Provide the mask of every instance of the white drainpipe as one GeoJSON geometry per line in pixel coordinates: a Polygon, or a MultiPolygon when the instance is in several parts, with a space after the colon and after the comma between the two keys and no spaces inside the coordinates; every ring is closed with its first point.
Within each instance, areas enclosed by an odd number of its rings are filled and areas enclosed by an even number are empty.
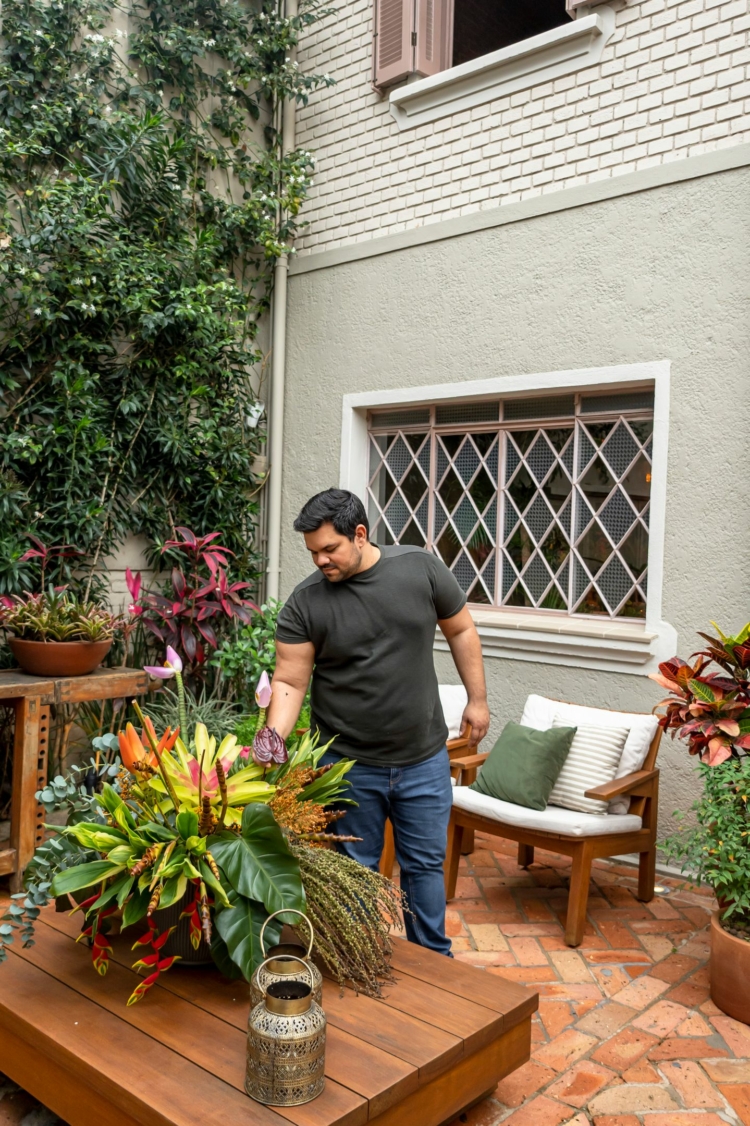
{"type": "MultiPolygon", "coordinates": [[[[277,259],[274,270],[274,286],[272,300],[271,403],[268,434],[269,456],[267,576],[266,599],[278,599],[280,586],[281,524],[286,345],[288,255],[284,254],[277,259]]],[[[282,153],[285,155],[295,149],[296,104],[294,99],[287,99],[282,106],[282,153]]],[[[286,0],[285,13],[288,19],[298,14],[298,0],[286,0]]],[[[293,61],[296,56],[296,48],[291,55],[293,61]]]]}

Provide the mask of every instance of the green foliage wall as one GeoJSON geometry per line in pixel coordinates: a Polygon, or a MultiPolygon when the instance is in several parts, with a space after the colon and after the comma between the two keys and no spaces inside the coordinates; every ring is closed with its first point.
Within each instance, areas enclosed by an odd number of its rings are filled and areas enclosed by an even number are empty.
{"type": "Polygon", "coordinates": [[[112,0],[4,0],[0,68],[0,424],[0,593],[20,590],[29,576],[20,557],[29,545],[22,534],[31,530],[49,544],[71,543],[82,549],[89,574],[131,531],[146,532],[155,554],[177,523],[201,533],[221,529],[223,542],[238,554],[239,577],[252,577],[258,562],[251,541],[258,483],[249,468],[263,438],[246,420],[256,398],[250,378],[259,363],[258,322],[267,307],[273,261],[292,240],[312,171],[312,156],[300,150],[283,158],[273,112],[283,97],[301,101],[328,76],[302,76],[288,54],[304,26],[325,13],[315,3],[303,5],[299,19],[280,19],[272,2],[254,8],[240,0],[147,0],[122,13],[112,0]]]}

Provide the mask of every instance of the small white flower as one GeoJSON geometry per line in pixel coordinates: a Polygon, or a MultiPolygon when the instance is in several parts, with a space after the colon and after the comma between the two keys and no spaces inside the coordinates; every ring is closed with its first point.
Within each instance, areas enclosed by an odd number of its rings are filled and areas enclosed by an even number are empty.
{"type": "Polygon", "coordinates": [[[34,313],[37,317],[42,315],[42,310],[39,306],[34,309],[34,313]]]}

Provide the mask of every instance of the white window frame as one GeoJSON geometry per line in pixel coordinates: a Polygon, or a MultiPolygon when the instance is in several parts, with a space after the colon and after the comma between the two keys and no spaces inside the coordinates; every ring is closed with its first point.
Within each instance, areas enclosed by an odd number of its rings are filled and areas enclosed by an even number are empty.
{"type": "Polygon", "coordinates": [[[615,13],[610,7],[599,7],[596,12],[449,69],[392,90],[389,97],[389,108],[400,129],[412,128],[529,88],[540,83],[546,83],[600,62],[604,48],[615,30],[615,13]]]}
{"type": "MultiPolygon", "coordinates": [[[[470,608],[482,639],[484,655],[594,669],[645,675],[678,650],[676,630],[662,619],[670,381],[670,361],[657,361],[638,364],[511,376],[430,386],[348,394],[343,396],[340,475],[340,486],[366,497],[368,454],[368,410],[420,406],[459,401],[470,402],[494,397],[503,399],[563,391],[609,390],[652,384],[654,389],[652,478],[651,487],[648,565],[649,583],[645,621],[602,620],[501,607],[470,608]]],[[[435,648],[448,648],[438,631],[435,648]]]]}

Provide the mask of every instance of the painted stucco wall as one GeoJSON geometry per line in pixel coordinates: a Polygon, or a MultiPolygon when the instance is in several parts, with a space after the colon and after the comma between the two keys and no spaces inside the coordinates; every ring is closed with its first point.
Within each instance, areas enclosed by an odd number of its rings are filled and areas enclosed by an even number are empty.
{"type": "MultiPolygon", "coordinates": [[[[350,392],[666,359],[672,361],[672,380],[663,617],[677,629],[682,656],[696,649],[696,632],[714,619],[727,628],[738,628],[750,615],[750,509],[743,466],[750,420],[750,332],[746,308],[750,283],[750,170],[743,168],[290,278],[282,563],[282,595],[309,571],[309,562],[290,522],[308,495],[338,482],[342,396],[350,392]]],[[[651,710],[661,690],[646,678],[488,657],[487,667],[493,724],[487,746],[511,717],[517,719],[529,691],[629,710],[651,710]]],[[[695,788],[687,752],[667,739],[662,756],[662,832],[674,808],[688,808],[695,788]]],[[[435,655],[441,681],[458,681],[448,655],[435,655]]]]}

